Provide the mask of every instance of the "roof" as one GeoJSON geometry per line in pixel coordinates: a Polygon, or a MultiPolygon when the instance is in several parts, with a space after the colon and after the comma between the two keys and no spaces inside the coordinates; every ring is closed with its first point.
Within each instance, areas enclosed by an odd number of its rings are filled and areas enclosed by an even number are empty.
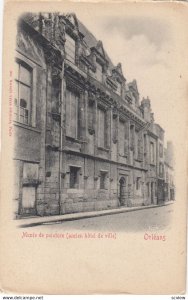
{"type": "MultiPolygon", "coordinates": [[[[98,41],[95,36],[91,33],[79,19],[77,19],[78,23],[79,31],[84,35],[84,39],[86,43],[89,47],[89,48],[96,47],[96,46],[98,42],[98,41]]],[[[109,65],[110,69],[113,69],[115,67],[110,58],[105,50],[104,49],[106,59],[109,61],[109,65]]]]}

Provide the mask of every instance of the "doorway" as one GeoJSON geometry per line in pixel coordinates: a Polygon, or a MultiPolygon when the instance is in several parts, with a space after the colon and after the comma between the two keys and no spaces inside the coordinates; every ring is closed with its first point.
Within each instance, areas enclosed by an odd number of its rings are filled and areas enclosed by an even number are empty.
{"type": "Polygon", "coordinates": [[[120,204],[121,206],[125,206],[127,201],[127,188],[126,179],[125,177],[121,177],[119,181],[120,186],[119,193],[119,198],[120,204]]]}

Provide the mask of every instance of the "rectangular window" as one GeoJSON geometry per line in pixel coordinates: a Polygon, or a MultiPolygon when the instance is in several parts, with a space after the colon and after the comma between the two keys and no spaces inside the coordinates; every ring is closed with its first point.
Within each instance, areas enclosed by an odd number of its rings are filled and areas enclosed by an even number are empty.
{"type": "Polygon", "coordinates": [[[159,146],[159,154],[162,159],[163,156],[163,147],[161,143],[159,146]]]}
{"type": "Polygon", "coordinates": [[[15,88],[14,109],[14,117],[15,121],[17,121],[27,125],[30,125],[31,121],[31,98],[32,78],[32,71],[24,65],[23,66],[20,62],[16,62],[16,66],[15,71],[16,75],[14,88],[15,88]]]}
{"type": "Polygon", "coordinates": [[[150,185],[151,184],[147,183],[147,195],[149,198],[150,194],[150,185]]]}
{"type": "Polygon", "coordinates": [[[164,175],[164,167],[162,163],[160,163],[159,166],[159,173],[161,177],[164,175]]]}
{"type": "Polygon", "coordinates": [[[119,154],[123,156],[125,155],[125,123],[121,121],[119,123],[119,154]]]}
{"type": "Polygon", "coordinates": [[[152,142],[150,142],[150,163],[153,164],[155,163],[155,158],[154,147],[154,143],[152,142]]]}
{"type": "Polygon", "coordinates": [[[71,166],[70,169],[70,188],[77,188],[78,190],[79,186],[79,179],[80,169],[79,167],[75,167],[71,166]]]}
{"type": "Polygon", "coordinates": [[[101,82],[102,82],[102,75],[103,71],[102,66],[98,63],[96,61],[96,79],[101,82]]]}
{"type": "Polygon", "coordinates": [[[144,153],[147,153],[147,137],[145,133],[144,136],[144,153]]]}
{"type": "Polygon", "coordinates": [[[140,188],[140,182],[141,178],[139,177],[137,177],[136,180],[136,190],[139,190],[140,188]]]}
{"type": "Polygon", "coordinates": [[[106,189],[106,182],[107,172],[101,171],[100,174],[100,189],[106,189]]]}
{"type": "Polygon", "coordinates": [[[77,138],[78,136],[78,106],[79,96],[71,91],[67,90],[66,91],[66,135],[73,138],[77,138]]]}
{"type": "Polygon", "coordinates": [[[105,139],[106,141],[105,134],[105,111],[99,108],[98,109],[98,145],[99,147],[103,147],[104,149],[105,145],[105,139]]]}
{"type": "Polygon", "coordinates": [[[130,125],[130,147],[132,151],[134,148],[135,141],[135,137],[134,132],[135,132],[134,127],[134,125],[130,125]]]}
{"type": "Polygon", "coordinates": [[[138,159],[138,133],[135,129],[135,159],[138,159]]]}
{"type": "Polygon", "coordinates": [[[76,47],[76,43],[74,39],[69,35],[66,32],[65,37],[66,41],[65,43],[65,47],[66,59],[72,62],[73,63],[75,63],[75,58],[76,50],[75,52],[76,47]]]}

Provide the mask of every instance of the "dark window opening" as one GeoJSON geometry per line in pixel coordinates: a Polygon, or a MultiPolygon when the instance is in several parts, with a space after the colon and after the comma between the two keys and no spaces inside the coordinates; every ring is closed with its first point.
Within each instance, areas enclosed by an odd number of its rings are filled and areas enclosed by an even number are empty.
{"type": "Polygon", "coordinates": [[[105,172],[101,172],[100,175],[100,189],[105,189],[106,187],[106,179],[107,173],[105,172]]]}
{"type": "Polygon", "coordinates": [[[136,182],[136,190],[139,190],[140,188],[140,177],[137,177],[136,182]]]}
{"type": "Polygon", "coordinates": [[[70,188],[79,188],[79,174],[80,168],[76,167],[70,167],[70,188]]]}

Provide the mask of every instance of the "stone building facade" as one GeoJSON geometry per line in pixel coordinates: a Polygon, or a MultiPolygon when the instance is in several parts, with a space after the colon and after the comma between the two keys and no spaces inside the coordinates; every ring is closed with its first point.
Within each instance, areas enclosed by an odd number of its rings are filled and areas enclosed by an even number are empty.
{"type": "Polygon", "coordinates": [[[164,169],[164,153],[161,157],[164,140],[164,130],[154,122],[150,99],[140,99],[136,81],[127,82],[122,70],[121,64],[114,66],[104,48],[102,42],[97,40],[77,18],[74,14],[65,15],[55,14],[27,14],[22,16],[18,23],[18,28],[15,58],[15,127],[15,149],[14,153],[15,173],[14,213],[18,217],[35,215],[44,216],[113,208],[121,206],[136,206],[154,204],[166,200],[159,195],[161,175],[160,170],[161,162],[164,169]]]}
{"type": "Polygon", "coordinates": [[[164,150],[164,158],[165,156],[164,163],[164,170],[165,188],[165,200],[168,201],[175,200],[175,193],[174,174],[174,154],[173,145],[171,142],[167,142],[167,146],[164,150]]]}

